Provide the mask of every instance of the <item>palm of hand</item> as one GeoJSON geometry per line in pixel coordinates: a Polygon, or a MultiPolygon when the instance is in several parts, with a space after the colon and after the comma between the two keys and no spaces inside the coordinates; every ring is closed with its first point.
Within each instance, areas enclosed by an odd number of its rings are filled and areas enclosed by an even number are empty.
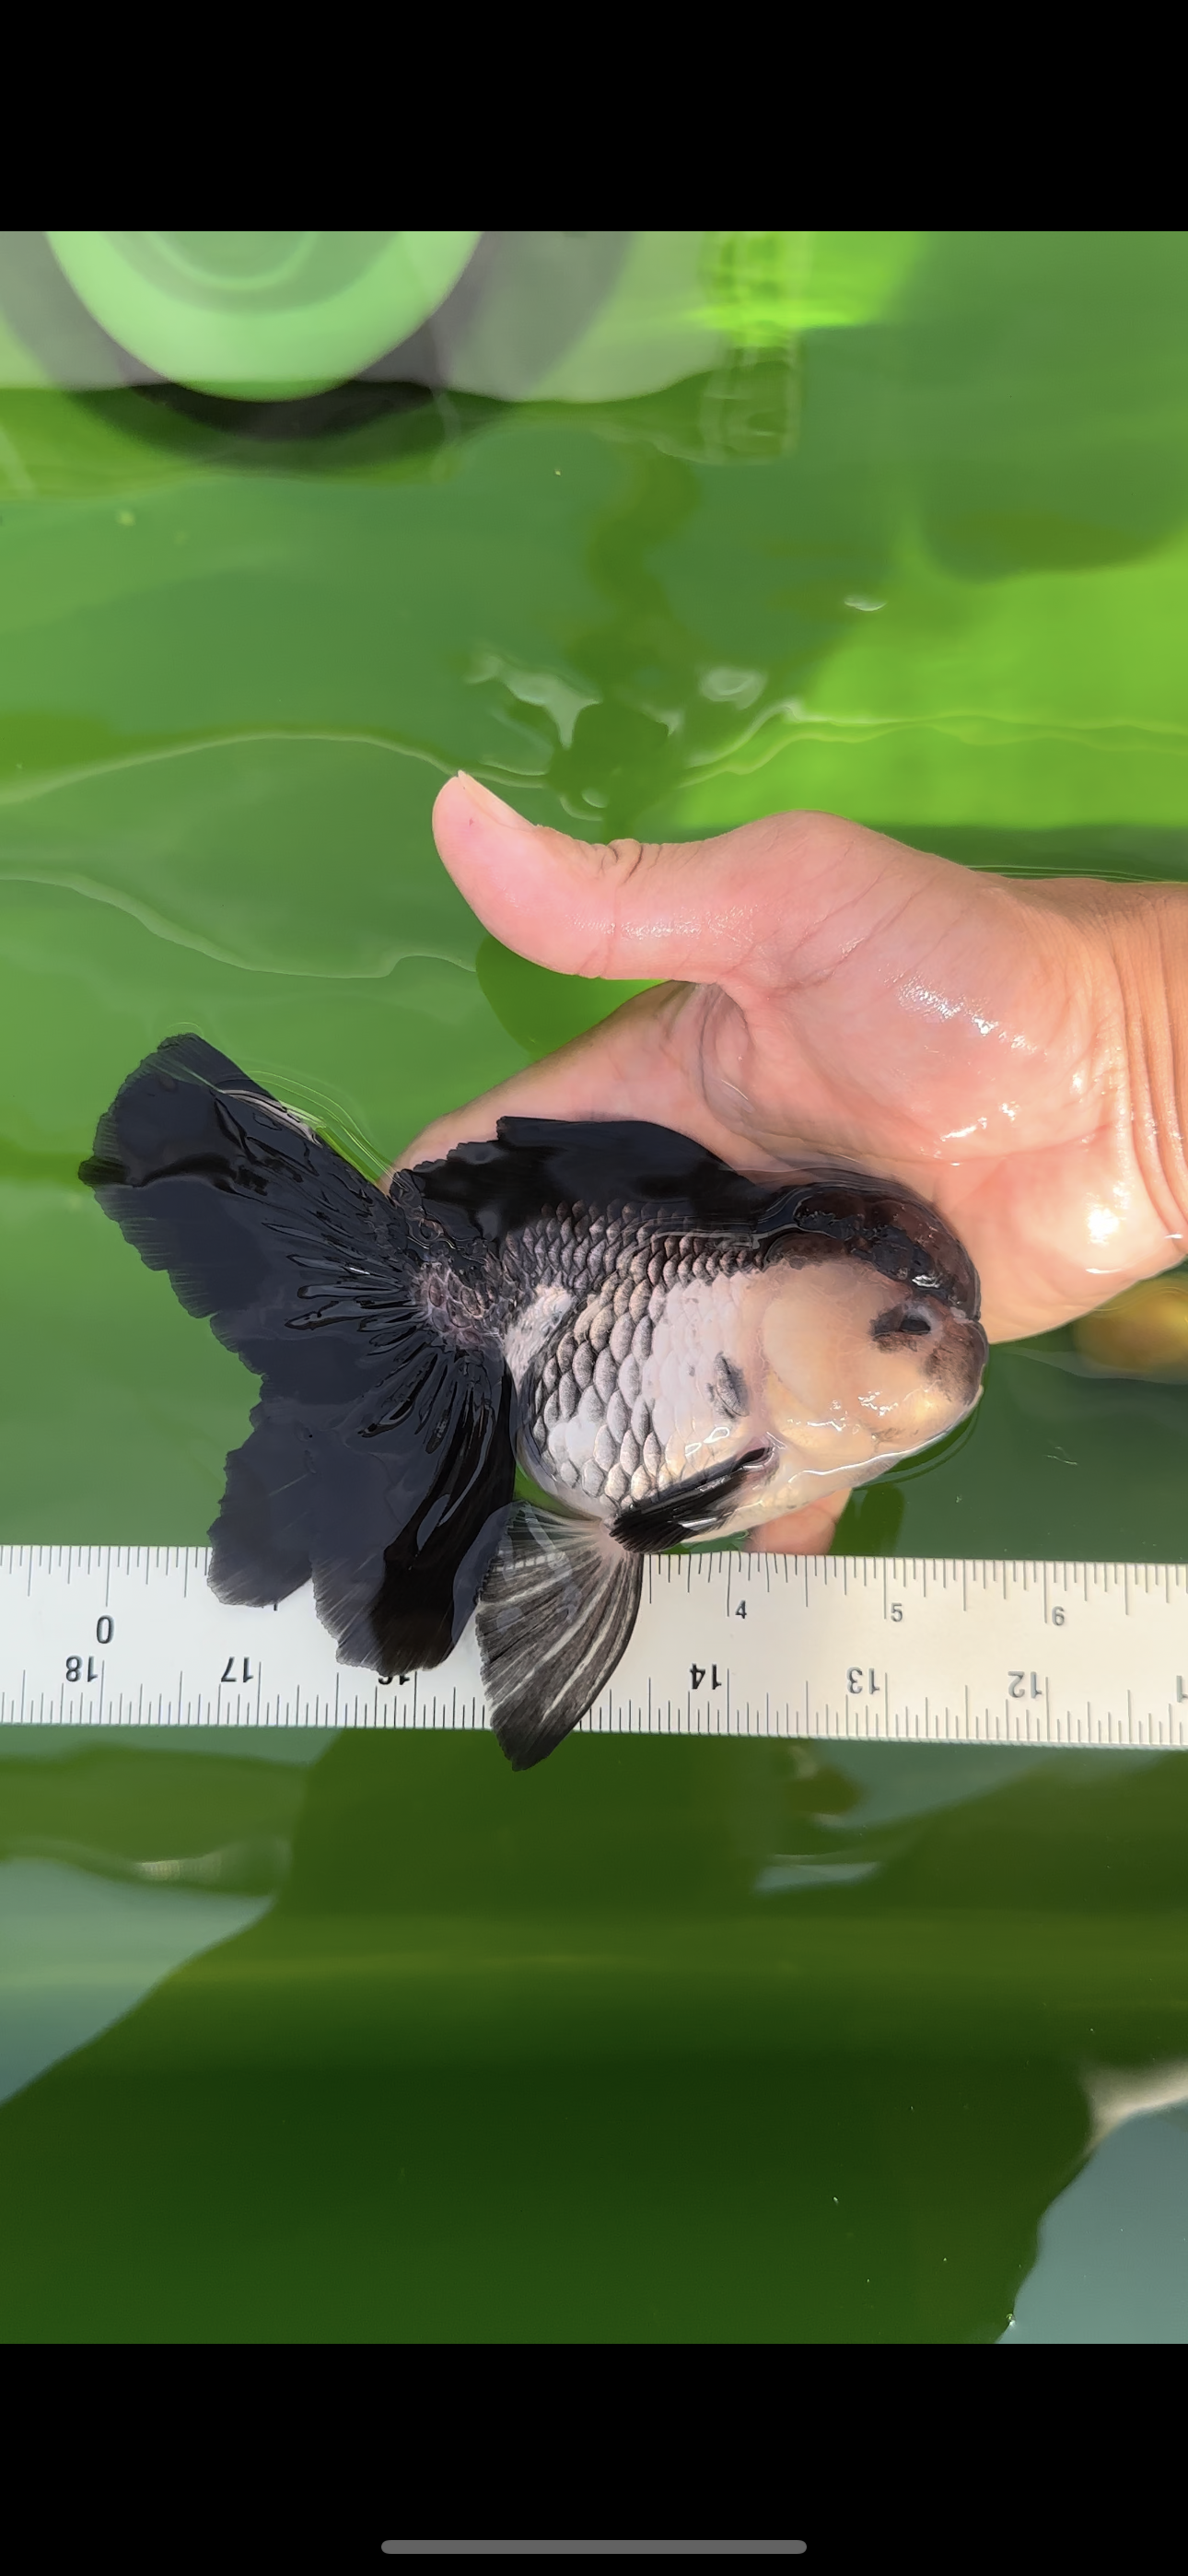
{"type": "Polygon", "coordinates": [[[1124,985],[1110,932],[1131,899],[1099,884],[1020,884],[980,877],[828,816],[780,816],[702,844],[599,850],[523,824],[467,782],[450,782],[434,818],[443,858],[482,920],[512,948],[568,973],[670,977],[582,1039],[418,1138],[408,1158],[439,1152],[503,1114],[646,1117],[693,1135],[737,1166],[771,1172],[809,1152],[903,1178],[934,1203],[967,1245],[980,1271],[991,1339],[1044,1330],[1181,1256],[1175,1209],[1132,1103],[1124,985]]]}

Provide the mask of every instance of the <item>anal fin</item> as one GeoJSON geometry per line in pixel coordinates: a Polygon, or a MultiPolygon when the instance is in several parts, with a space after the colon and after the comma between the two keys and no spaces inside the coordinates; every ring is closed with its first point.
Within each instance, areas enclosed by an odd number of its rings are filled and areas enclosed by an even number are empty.
{"type": "Polygon", "coordinates": [[[633,1631],[642,1588],[642,1559],[619,1546],[602,1523],[522,1503],[516,1508],[488,1575],[477,1609],[477,1634],[490,1723],[514,1770],[528,1769],[554,1750],[588,1712],[621,1659],[633,1631]]]}

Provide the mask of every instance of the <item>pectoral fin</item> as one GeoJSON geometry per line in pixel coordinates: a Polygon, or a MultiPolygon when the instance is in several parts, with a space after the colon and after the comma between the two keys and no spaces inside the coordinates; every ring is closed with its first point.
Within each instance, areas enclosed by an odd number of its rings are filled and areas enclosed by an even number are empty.
{"type": "Polygon", "coordinates": [[[684,1543],[709,1538],[731,1521],[745,1501],[760,1494],[772,1467],[773,1451],[765,1444],[621,1509],[612,1525],[615,1539],[631,1553],[672,1549],[684,1543]]]}
{"type": "Polygon", "coordinates": [[[523,1504],[517,1507],[494,1560],[478,1604],[477,1633],[490,1723],[514,1769],[527,1770],[553,1751],[592,1706],[621,1659],[633,1630],[642,1587],[642,1562],[617,1544],[602,1524],[523,1504]]]}

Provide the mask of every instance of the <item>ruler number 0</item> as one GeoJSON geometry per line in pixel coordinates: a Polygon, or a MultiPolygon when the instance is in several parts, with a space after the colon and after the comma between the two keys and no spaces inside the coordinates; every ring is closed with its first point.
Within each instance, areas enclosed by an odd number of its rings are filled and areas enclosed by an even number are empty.
{"type": "MultiPolygon", "coordinates": [[[[65,1661],[65,1678],[68,1683],[77,1683],[84,1678],[82,1655],[68,1655],[65,1661]]],[[[97,1622],[95,1633],[97,1642],[102,1646],[110,1643],[114,1634],[114,1620],[107,1614],[102,1614],[97,1622]]],[[[88,1655],[86,1659],[87,1668],[85,1678],[89,1682],[94,1682],[100,1677],[93,1655],[88,1655]]]]}

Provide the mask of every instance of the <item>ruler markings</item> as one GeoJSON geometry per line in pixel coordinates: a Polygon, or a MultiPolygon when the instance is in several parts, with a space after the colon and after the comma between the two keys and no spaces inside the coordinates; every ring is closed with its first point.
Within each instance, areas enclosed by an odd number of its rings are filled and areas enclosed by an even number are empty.
{"type": "MultiPolygon", "coordinates": [[[[1041,1746],[1188,1746],[1188,1568],[1169,1566],[937,1559],[792,1559],[739,1554],[649,1559],[642,1610],[627,1654],[586,1725],[597,1732],[803,1736],[845,1741],[981,1742],[1041,1746]]],[[[338,1667],[307,1590],[275,1610],[226,1610],[207,1589],[205,1550],[6,1546],[0,1553],[0,1718],[6,1724],[477,1728],[486,1722],[472,1631],[444,1668],[386,1685],[338,1667]]]]}

